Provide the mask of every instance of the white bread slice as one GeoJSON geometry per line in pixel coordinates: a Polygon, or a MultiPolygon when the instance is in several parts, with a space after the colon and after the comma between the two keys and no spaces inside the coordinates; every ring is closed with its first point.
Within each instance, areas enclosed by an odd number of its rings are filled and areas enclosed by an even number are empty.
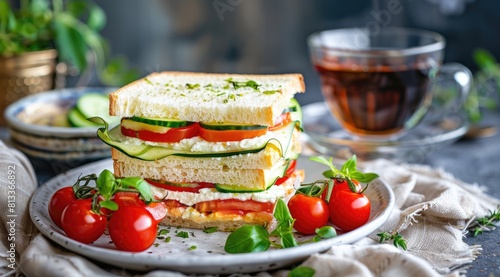
{"type": "MultiPolygon", "coordinates": [[[[139,176],[145,179],[149,179],[161,182],[202,182],[215,183],[243,187],[249,189],[258,189],[263,190],[273,181],[277,178],[281,177],[282,171],[270,169],[232,169],[225,167],[219,167],[218,169],[200,168],[194,168],[174,167],[159,165],[149,162],[141,162],[135,163],[130,161],[126,155],[123,160],[115,160],[113,164],[114,172],[117,177],[139,176]]],[[[281,163],[278,163],[274,166],[277,168],[285,164],[284,158],[281,163]]]]}
{"type": "MultiPolygon", "coordinates": [[[[244,215],[232,214],[202,213],[196,211],[194,207],[178,207],[176,208],[168,208],[167,215],[160,223],[159,225],[179,227],[184,228],[203,229],[214,227],[219,231],[233,231],[246,224],[253,224],[262,226],[268,228],[273,224],[274,218],[271,213],[261,212],[249,212],[244,215]]],[[[284,187],[286,196],[283,199],[287,202],[290,197],[295,193],[294,184],[298,178],[301,183],[304,179],[304,170],[296,170],[287,181],[280,185],[284,187]]]]}
{"type": "Polygon", "coordinates": [[[212,123],[222,122],[227,123],[261,125],[272,126],[276,119],[288,105],[294,94],[305,91],[305,86],[302,74],[256,75],[217,74],[186,72],[162,72],[151,74],[144,78],[136,81],[110,94],[110,115],[125,117],[138,116],[142,117],[175,119],[189,121],[212,123]],[[257,89],[244,86],[236,89],[228,79],[239,82],[255,81],[259,85],[257,89]]]}

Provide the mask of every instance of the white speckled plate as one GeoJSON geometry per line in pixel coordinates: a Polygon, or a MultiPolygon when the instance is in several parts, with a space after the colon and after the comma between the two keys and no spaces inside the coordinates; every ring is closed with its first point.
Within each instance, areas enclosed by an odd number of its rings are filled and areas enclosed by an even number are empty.
{"type": "MultiPolygon", "coordinates": [[[[199,230],[168,228],[171,241],[167,243],[157,238],[158,247],[153,246],[144,252],[136,253],[126,252],[117,250],[111,242],[108,235],[104,235],[98,240],[92,244],[88,245],[80,243],[68,238],[61,229],[51,222],[47,209],[47,205],[53,193],[61,187],[72,185],[80,174],[100,173],[103,169],[112,169],[112,161],[108,159],[82,166],[60,175],[48,181],[36,191],[30,203],[30,214],[33,221],[39,230],[51,240],[72,251],[96,260],[123,268],[145,271],[155,269],[166,269],[188,273],[221,274],[240,272],[248,272],[265,271],[286,266],[305,259],[311,254],[324,251],[333,245],[352,243],[366,236],[376,230],[388,217],[394,205],[394,196],[388,185],[381,180],[377,180],[371,183],[366,193],[372,204],[371,216],[368,223],[350,232],[341,234],[334,238],[306,244],[294,248],[280,249],[271,249],[265,252],[245,254],[226,254],[223,249],[228,233],[220,232],[207,234],[199,230]],[[175,236],[178,231],[187,231],[190,236],[186,239],[175,236]],[[193,245],[196,249],[190,250],[193,245]]],[[[304,169],[308,180],[321,178],[322,167],[315,163],[300,157],[298,167],[304,169]]]]}

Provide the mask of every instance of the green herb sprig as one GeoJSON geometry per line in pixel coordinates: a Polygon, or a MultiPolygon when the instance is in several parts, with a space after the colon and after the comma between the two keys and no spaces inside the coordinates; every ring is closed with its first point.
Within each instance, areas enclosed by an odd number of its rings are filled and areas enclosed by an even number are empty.
{"type": "Polygon", "coordinates": [[[490,231],[495,229],[496,227],[496,223],[500,221],[500,206],[498,206],[496,210],[490,211],[489,210],[489,215],[479,218],[473,222],[469,228],[472,232],[472,236],[477,236],[482,234],[486,231],[490,231]]]}
{"type": "Polygon", "coordinates": [[[106,208],[113,211],[119,210],[117,203],[112,200],[113,195],[118,192],[138,192],[144,202],[149,203],[153,201],[153,195],[149,184],[143,179],[139,177],[134,177],[116,178],[112,172],[106,169],[104,169],[98,176],[95,174],[91,174],[78,178],[78,179],[73,186],[73,190],[77,198],[81,199],[88,198],[92,198],[92,210],[99,214],[100,208],[106,208]],[[88,186],[92,181],[95,182],[95,187],[88,186]],[[100,195],[104,199],[98,201],[100,195]]]}
{"type": "Polygon", "coordinates": [[[398,232],[392,233],[392,234],[387,232],[383,232],[376,235],[380,237],[379,242],[380,243],[384,243],[388,241],[392,241],[395,247],[399,248],[399,247],[403,249],[403,250],[407,250],[407,246],[406,241],[402,235],[398,232]]]}
{"type": "MultiPolygon", "coordinates": [[[[357,187],[353,180],[357,180],[358,182],[367,184],[379,177],[379,175],[375,173],[364,173],[358,170],[357,169],[357,159],[356,155],[354,155],[345,162],[342,166],[340,170],[336,168],[333,162],[333,158],[331,157],[328,159],[322,156],[316,156],[310,157],[310,160],[323,164],[329,167],[330,169],[323,172],[323,176],[327,178],[331,181],[333,179],[341,180],[345,180],[350,188],[353,192],[357,191],[357,187]]],[[[325,182],[324,186],[329,190],[326,197],[326,201],[329,202],[331,195],[333,187],[331,183],[327,185],[328,180],[323,181],[319,180],[314,183],[325,182]]],[[[362,193],[366,190],[367,186],[360,192],[362,193]]],[[[301,187],[303,187],[309,184],[305,184],[301,187]]]]}

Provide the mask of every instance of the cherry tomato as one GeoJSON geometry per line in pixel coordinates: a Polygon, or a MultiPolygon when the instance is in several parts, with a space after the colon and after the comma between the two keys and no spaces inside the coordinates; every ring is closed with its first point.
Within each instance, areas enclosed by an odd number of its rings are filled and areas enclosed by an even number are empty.
{"type": "Polygon", "coordinates": [[[306,235],[315,233],[316,228],[320,228],[326,225],[328,221],[329,217],[329,211],[328,206],[324,200],[318,197],[309,196],[304,194],[299,193],[296,194],[289,200],[288,205],[289,210],[292,216],[295,220],[294,229],[301,233],[306,235]]]}
{"type": "Polygon", "coordinates": [[[99,238],[104,232],[106,228],[107,219],[104,215],[96,213],[92,211],[92,202],[91,197],[87,199],[78,199],[69,204],[63,212],[61,219],[62,228],[69,238],[71,238],[80,242],[88,244],[93,242],[99,238]]]}
{"type": "Polygon", "coordinates": [[[279,116],[274,125],[268,128],[269,131],[273,131],[278,129],[289,124],[291,121],[291,114],[289,111],[288,113],[284,113],[279,116]]]}
{"type": "Polygon", "coordinates": [[[244,139],[247,139],[256,137],[261,136],[267,133],[267,128],[262,129],[248,130],[215,130],[205,129],[200,127],[200,131],[199,135],[205,140],[211,142],[219,142],[236,141],[240,141],[244,139]]]}
{"type": "Polygon", "coordinates": [[[295,160],[291,160],[288,166],[284,176],[276,180],[275,185],[279,185],[287,181],[294,172],[296,168],[296,165],[297,161],[295,160]]]}
{"type": "Polygon", "coordinates": [[[369,219],[371,207],[370,201],[364,194],[352,192],[344,189],[337,191],[334,195],[333,193],[329,203],[330,220],[335,226],[344,231],[351,231],[365,224],[369,219]]]}
{"type": "Polygon", "coordinates": [[[77,199],[75,195],[71,186],[67,187],[64,187],[56,191],[53,195],[49,203],[48,207],[48,211],[50,216],[52,220],[58,227],[62,228],[61,221],[61,217],[64,210],[69,204],[77,199]]]}
{"type": "Polygon", "coordinates": [[[136,252],[144,251],[152,245],[156,238],[157,226],[157,222],[148,210],[143,207],[137,206],[124,206],[114,213],[109,222],[108,229],[111,238],[117,248],[121,250],[136,252]]]}

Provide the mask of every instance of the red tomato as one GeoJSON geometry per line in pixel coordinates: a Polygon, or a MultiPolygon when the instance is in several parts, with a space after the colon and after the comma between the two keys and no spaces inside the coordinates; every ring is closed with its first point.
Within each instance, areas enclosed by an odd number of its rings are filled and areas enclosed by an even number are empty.
{"type": "Polygon", "coordinates": [[[156,238],[157,226],[158,226],[157,222],[150,212],[143,207],[137,206],[124,206],[114,213],[109,222],[108,229],[111,238],[116,247],[121,250],[136,252],[144,251],[150,247],[154,242],[156,238]]]}
{"type": "Polygon", "coordinates": [[[125,128],[121,125],[121,131],[123,135],[132,137],[136,137],[142,140],[156,142],[160,142],[173,143],[178,142],[186,138],[190,138],[198,135],[199,127],[199,123],[194,123],[187,126],[169,129],[166,133],[156,133],[151,131],[145,130],[136,131],[125,128]]]}
{"type": "Polygon", "coordinates": [[[54,193],[49,203],[48,207],[48,211],[50,216],[52,220],[58,227],[62,228],[61,221],[61,217],[64,210],[69,204],[77,199],[75,195],[71,186],[65,187],[58,190],[54,193]]]}
{"type": "Polygon", "coordinates": [[[231,210],[254,211],[259,211],[272,212],[274,208],[274,204],[269,202],[260,202],[252,200],[245,200],[245,201],[233,199],[228,199],[224,200],[217,200],[201,202],[196,204],[196,209],[201,212],[211,212],[225,210],[231,210]]]}
{"type": "MultiPolygon", "coordinates": [[[[157,182],[151,180],[147,180],[147,182],[154,186],[172,191],[189,192],[199,192],[200,189],[205,188],[213,188],[215,184],[211,183],[201,182],[197,183],[193,183],[188,186],[184,185],[183,186],[177,185],[176,184],[176,183],[171,182],[167,183],[157,182]]],[[[181,183],[183,184],[187,184],[189,183],[181,183]]]]}
{"type": "Polygon", "coordinates": [[[295,160],[291,160],[286,171],[284,176],[276,180],[275,185],[279,185],[283,183],[289,179],[289,178],[294,172],[296,168],[296,165],[297,161],[295,160]]]}
{"type": "Polygon", "coordinates": [[[369,200],[363,193],[356,193],[343,189],[345,190],[340,190],[333,195],[329,202],[330,220],[335,226],[344,231],[350,231],[363,225],[369,220],[371,205],[369,200]]]}
{"type": "Polygon", "coordinates": [[[281,114],[276,121],[274,125],[268,128],[269,131],[273,131],[285,126],[291,122],[291,113],[289,112],[287,113],[281,114]]]}
{"type": "Polygon", "coordinates": [[[151,203],[145,206],[145,207],[152,215],[156,221],[158,223],[159,223],[164,219],[167,214],[168,210],[167,209],[167,205],[164,203],[166,202],[151,202],[151,203]]]}
{"type": "Polygon", "coordinates": [[[329,215],[329,211],[328,206],[324,200],[318,197],[309,196],[304,194],[299,193],[290,198],[288,203],[288,207],[291,215],[295,220],[294,225],[293,224],[294,229],[303,234],[307,235],[315,233],[316,228],[320,228],[326,225],[328,221],[329,215]]]}
{"type": "Polygon", "coordinates": [[[106,228],[107,219],[104,215],[98,214],[93,212],[91,206],[92,201],[89,197],[88,199],[79,199],[74,201],[67,206],[62,215],[61,220],[62,228],[69,238],[71,238],[80,242],[88,244],[93,242],[99,238],[104,232],[106,228]]]}
{"type": "Polygon", "coordinates": [[[220,142],[235,141],[239,141],[260,136],[265,135],[268,129],[244,130],[215,130],[205,129],[200,127],[200,131],[199,135],[205,140],[211,142],[220,142]]]}

